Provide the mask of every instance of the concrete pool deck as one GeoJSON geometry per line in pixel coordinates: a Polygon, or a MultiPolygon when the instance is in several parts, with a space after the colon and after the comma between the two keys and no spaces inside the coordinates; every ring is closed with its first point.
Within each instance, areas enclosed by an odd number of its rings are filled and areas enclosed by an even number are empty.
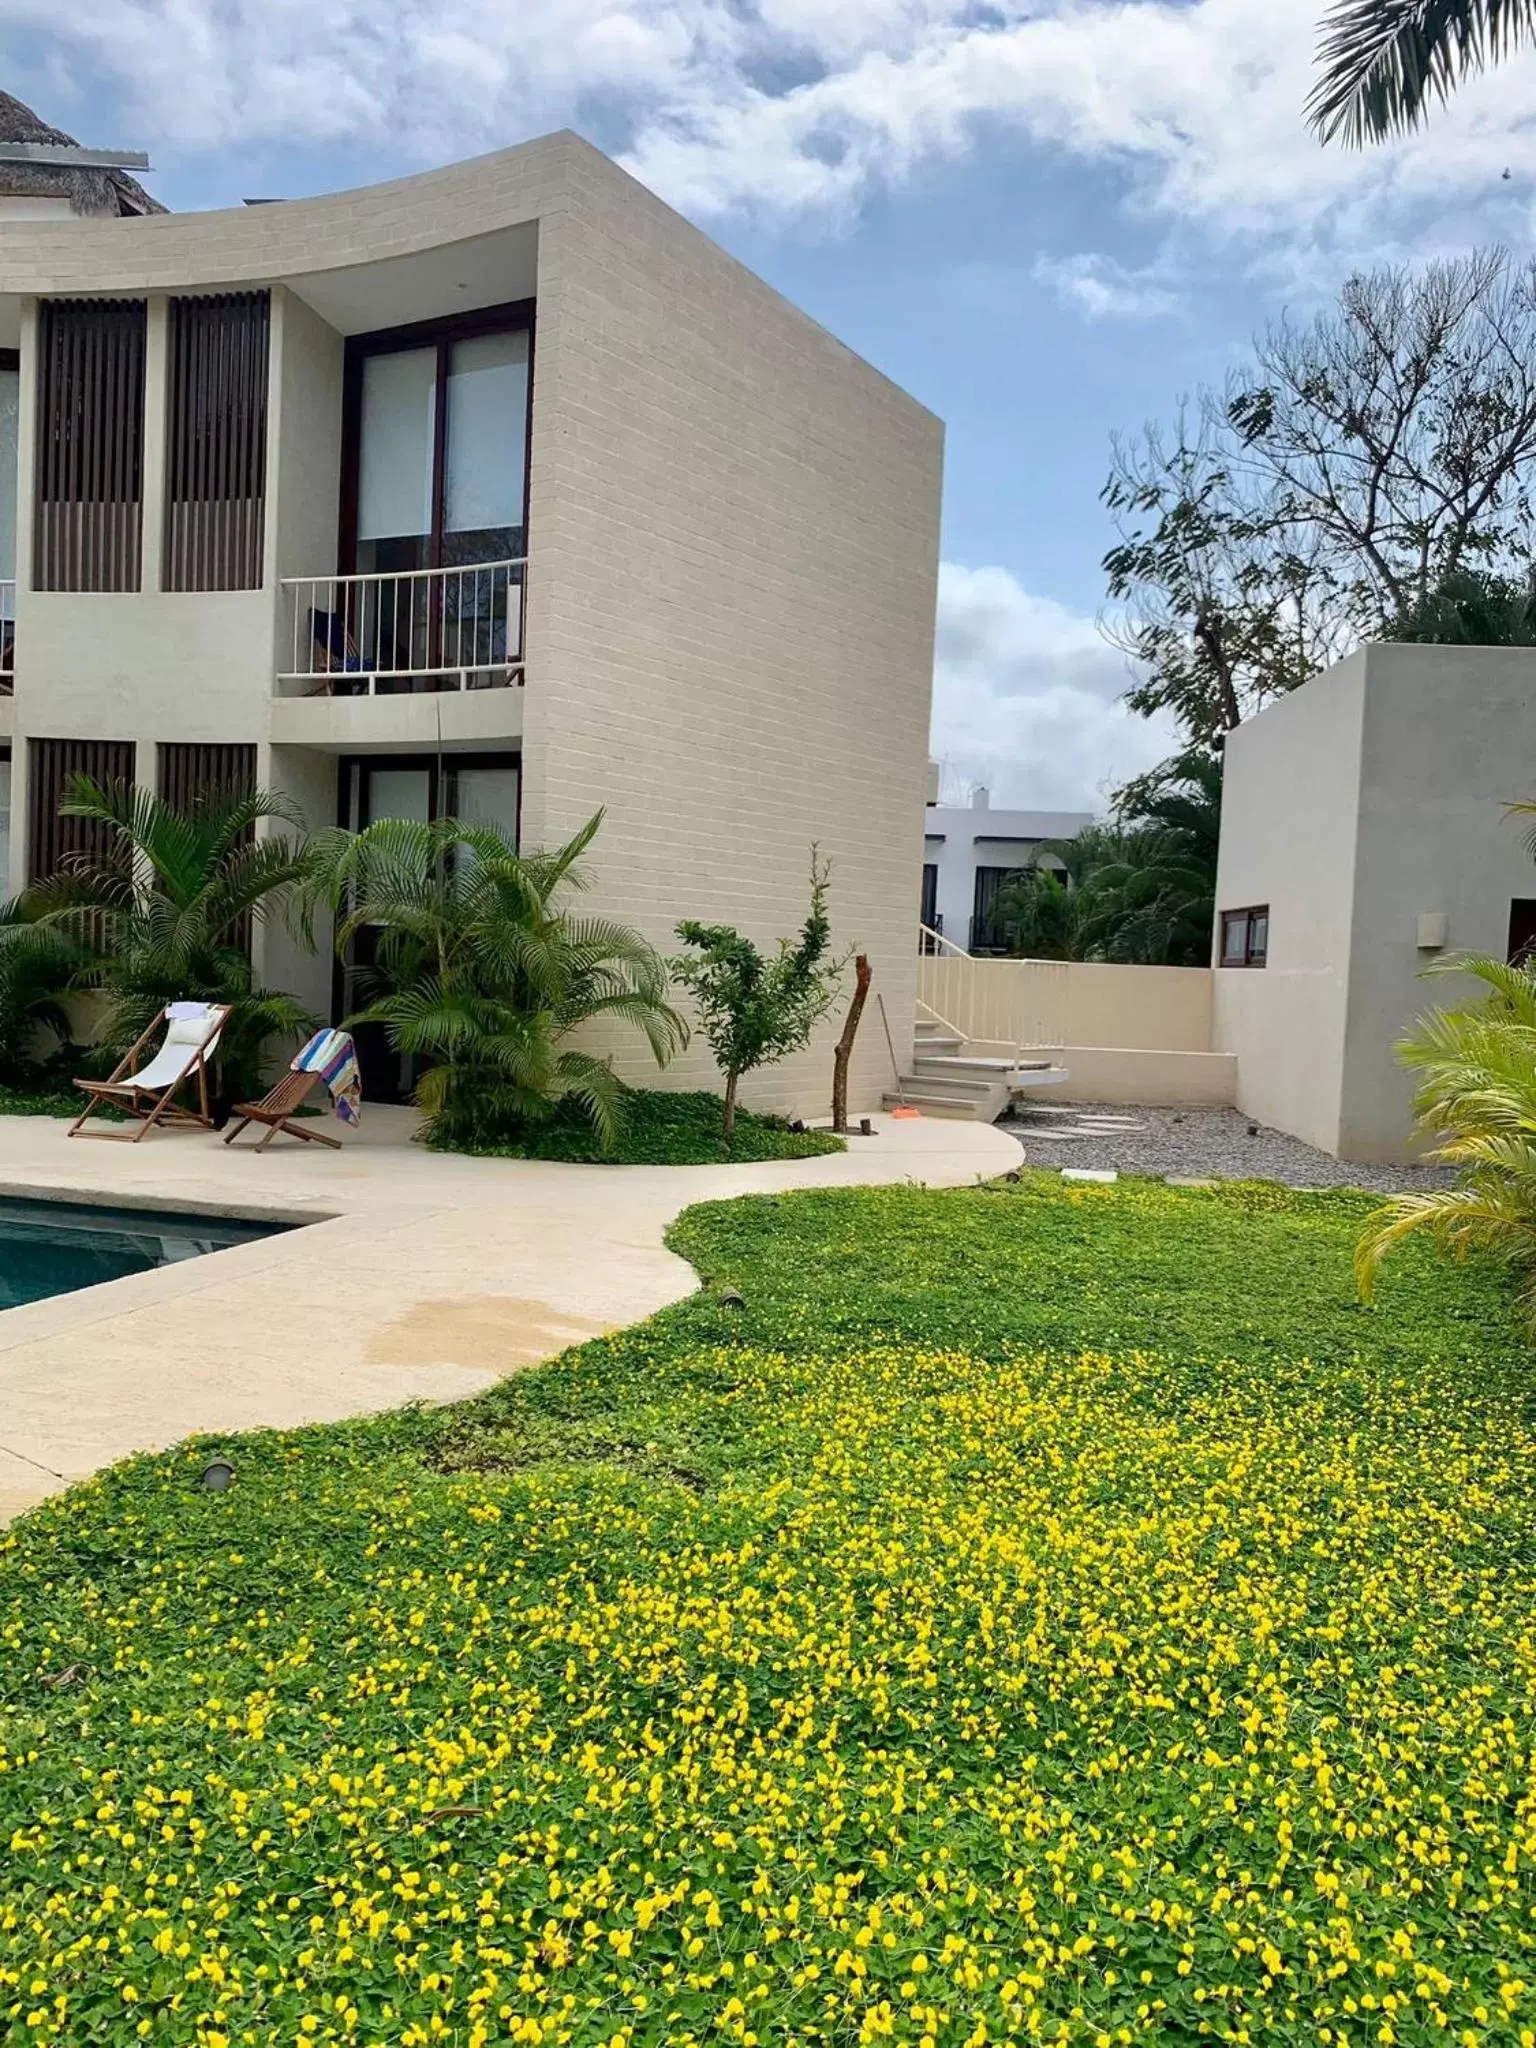
{"type": "Polygon", "coordinates": [[[748,1193],[908,1181],[934,1187],[970,1184],[1020,1165],[1018,1140],[987,1125],[876,1117],[877,1138],[850,1140],[848,1152],[800,1161],[695,1167],[601,1167],[435,1155],[410,1142],[414,1113],[371,1105],[340,1153],[279,1138],[265,1154],[206,1133],[156,1133],[137,1145],[110,1138],[68,1140],[62,1120],[0,1117],[0,1194],[155,1208],[203,1208],[313,1226],[0,1312],[0,1521],[130,1453],[163,1448],[187,1436],[341,1419],[417,1400],[450,1402],[574,1344],[644,1318],[694,1290],[694,1271],[662,1244],[667,1226],[688,1205],[748,1193]]]}

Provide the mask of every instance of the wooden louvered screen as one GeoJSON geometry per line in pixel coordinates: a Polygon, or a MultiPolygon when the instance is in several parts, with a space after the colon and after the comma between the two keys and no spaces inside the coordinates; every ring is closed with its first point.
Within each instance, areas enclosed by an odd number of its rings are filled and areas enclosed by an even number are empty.
{"type": "Polygon", "coordinates": [[[162,743],[159,748],[158,794],[175,809],[185,813],[211,797],[230,800],[247,796],[255,789],[257,751],[254,744],[162,743]]]}
{"type": "Polygon", "coordinates": [[[59,804],[72,777],[86,773],[100,784],[133,779],[135,769],[135,743],[128,740],[33,739],[30,743],[27,796],[28,812],[28,864],[30,880],[42,880],[56,873],[70,854],[104,857],[115,841],[110,829],[87,820],[60,815],[59,804]]]}
{"type": "Polygon", "coordinates": [[[258,588],[262,582],[268,379],[269,294],[254,292],[172,300],[170,307],[166,520],[163,588],[182,591],[258,588]]]}
{"type": "Polygon", "coordinates": [[[123,591],[141,587],[146,321],[145,302],[126,300],[44,300],[39,311],[39,390],[34,581],[39,590],[123,591]]]}
{"type": "MultiPolygon", "coordinates": [[[[184,815],[212,797],[228,801],[252,794],[256,785],[257,749],[253,743],[161,743],[158,750],[158,795],[184,815]]],[[[221,943],[233,944],[249,955],[252,935],[252,918],[248,912],[220,936],[221,943]]],[[[254,827],[247,827],[242,843],[249,845],[254,841],[254,827]]]]}

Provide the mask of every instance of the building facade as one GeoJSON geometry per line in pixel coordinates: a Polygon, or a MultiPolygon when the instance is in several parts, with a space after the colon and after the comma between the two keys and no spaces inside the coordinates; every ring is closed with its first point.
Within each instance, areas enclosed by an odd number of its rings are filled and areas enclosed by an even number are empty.
{"type": "MultiPolygon", "coordinates": [[[[355,192],[225,212],[0,224],[0,548],[8,532],[0,749],[7,751],[11,889],[66,857],[80,828],[57,816],[57,793],[72,770],[133,777],[173,795],[255,782],[288,793],[313,826],[449,813],[494,820],[532,846],[556,845],[602,808],[588,903],[668,947],[679,917],[727,921],[770,941],[803,919],[812,842],[832,859],[835,938],[870,954],[895,1028],[910,1031],[916,970],[910,918],[920,872],[943,434],[933,417],[574,134],[562,133],[472,162],[355,192]]],[[[330,1014],[347,1006],[329,963],[271,927],[257,934],[259,972],[330,1014]]],[[[805,1113],[824,1105],[825,1045],[762,1077],[757,1104],[805,1113]]],[[[887,1056],[866,1033],[853,1084],[864,1104],[878,1099],[887,1056]]],[[[699,1044],[669,1071],[667,1086],[711,1085],[714,1071],[699,1044]]],[[[646,1078],[632,1047],[619,1069],[646,1078]]]]}
{"type": "Polygon", "coordinates": [[[1009,875],[1033,865],[1061,872],[1061,861],[1046,849],[1051,841],[1073,838],[1094,821],[1091,813],[992,810],[986,789],[976,791],[969,806],[959,807],[930,802],[926,813],[921,901],[921,924],[962,950],[982,954],[1006,950],[992,911],[998,890],[1009,875]]]}
{"type": "Polygon", "coordinates": [[[1525,843],[1526,822],[1508,817],[1505,805],[1536,795],[1536,655],[1527,649],[1368,645],[1228,735],[1218,875],[1213,1014],[1213,1048],[1236,1055],[1238,1107],[1345,1160],[1390,1161],[1411,1157],[1413,1079],[1395,1058],[1394,1046],[1422,1012],[1480,996],[1480,985],[1455,974],[1424,979],[1424,967],[1462,951],[1514,958],[1536,940],[1536,871],[1525,843]]]}

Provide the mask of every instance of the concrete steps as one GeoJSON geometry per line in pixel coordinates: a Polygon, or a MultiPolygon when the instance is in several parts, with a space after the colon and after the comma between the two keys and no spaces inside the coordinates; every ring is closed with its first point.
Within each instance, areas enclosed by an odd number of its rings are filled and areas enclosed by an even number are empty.
{"type": "MultiPolygon", "coordinates": [[[[1028,1064],[1007,1058],[972,1055],[963,1040],[930,1020],[919,1019],[915,1030],[913,1054],[908,1071],[902,1073],[900,1090],[888,1090],[882,1099],[887,1110],[905,1103],[932,1117],[991,1122],[1004,1112],[1028,1072],[1034,1086],[1046,1078],[1037,1063],[1028,1064]]],[[[1063,1069],[1046,1069],[1053,1079],[1066,1077],[1063,1069]]]]}

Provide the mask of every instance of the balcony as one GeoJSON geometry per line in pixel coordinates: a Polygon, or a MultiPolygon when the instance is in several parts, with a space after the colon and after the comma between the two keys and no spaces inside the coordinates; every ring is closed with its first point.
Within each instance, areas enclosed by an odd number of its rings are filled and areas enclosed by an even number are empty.
{"type": "Polygon", "coordinates": [[[277,675],[279,697],[374,697],[518,687],[523,679],[524,559],[435,569],[284,579],[289,611],[288,666],[277,675]]]}
{"type": "Polygon", "coordinates": [[[280,626],[279,663],[270,729],[273,743],[309,746],[335,752],[428,750],[441,745],[515,744],[521,734],[525,561],[512,559],[458,567],[284,580],[287,615],[280,626]]]}

